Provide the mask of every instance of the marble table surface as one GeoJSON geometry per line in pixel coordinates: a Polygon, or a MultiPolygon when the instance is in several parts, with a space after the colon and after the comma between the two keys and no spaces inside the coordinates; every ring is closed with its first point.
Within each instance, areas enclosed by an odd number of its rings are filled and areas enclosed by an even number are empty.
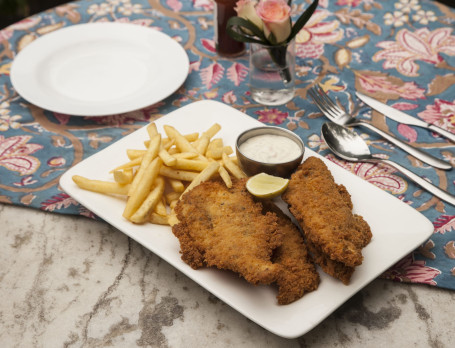
{"type": "Polygon", "coordinates": [[[279,337],[265,330],[244,317],[155,255],[108,224],[79,217],[60,215],[8,205],[0,205],[0,228],[2,241],[0,248],[0,347],[233,347],[445,347],[455,347],[455,336],[450,328],[454,315],[455,292],[423,285],[402,284],[380,279],[374,281],[351,299],[315,328],[301,337],[291,340],[279,337]]]}

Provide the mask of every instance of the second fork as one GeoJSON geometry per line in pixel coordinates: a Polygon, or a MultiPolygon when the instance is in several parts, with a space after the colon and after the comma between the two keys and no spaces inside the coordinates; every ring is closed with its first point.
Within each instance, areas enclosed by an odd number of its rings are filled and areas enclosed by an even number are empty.
{"type": "Polygon", "coordinates": [[[343,110],[334,102],[328,96],[322,88],[318,86],[315,86],[309,89],[309,93],[314,102],[326,117],[333,122],[341,125],[350,126],[363,126],[375,132],[393,144],[425,163],[439,169],[448,170],[452,169],[452,164],[437,158],[394,137],[376,127],[370,123],[360,120],[354,119],[356,118],[348,114],[343,110]]]}

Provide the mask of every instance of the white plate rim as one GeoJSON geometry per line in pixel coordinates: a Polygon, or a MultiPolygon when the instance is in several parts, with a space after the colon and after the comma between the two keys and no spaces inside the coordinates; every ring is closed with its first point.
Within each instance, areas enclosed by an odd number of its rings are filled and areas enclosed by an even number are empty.
{"type": "MultiPolygon", "coordinates": [[[[10,74],[10,80],[15,90],[27,101],[44,109],[73,116],[105,116],[134,111],[154,104],[166,98],[176,91],[185,81],[189,72],[189,58],[183,47],[175,40],[166,34],[158,30],[132,23],[112,22],[94,22],[67,26],[37,38],[21,50],[16,56],[12,63],[10,74]],[[155,86],[152,81],[144,85],[145,91],[131,96],[128,100],[94,101],[87,102],[74,100],[64,94],[61,101],[56,98],[54,91],[43,83],[38,70],[39,62],[51,58],[52,54],[62,49],[62,41],[67,46],[73,42],[77,44],[83,42],[81,38],[89,39],[94,35],[102,39],[115,40],[126,45],[134,43],[138,49],[143,49],[145,54],[150,48],[151,40],[160,41],[160,54],[170,57],[165,61],[168,66],[160,67],[159,73],[168,72],[171,76],[164,85],[155,86]],[[116,37],[120,32],[121,36],[128,35],[132,38],[131,42],[123,37],[116,37]],[[46,89],[50,92],[54,92],[54,96],[48,96],[44,93],[46,89]],[[42,51],[45,46],[47,51],[42,51]],[[146,97],[144,92],[149,92],[146,97]],[[138,38],[143,40],[142,44],[138,38]],[[171,69],[171,62],[174,62],[171,69]]],[[[132,91],[138,87],[131,84],[132,91]]]]}
{"type": "MultiPolygon", "coordinates": [[[[321,283],[318,289],[293,303],[285,306],[276,305],[276,290],[270,286],[252,286],[238,277],[219,270],[211,269],[194,270],[180,259],[178,241],[173,235],[169,227],[152,225],[134,225],[127,222],[121,217],[121,210],[116,212],[106,206],[112,203],[123,207],[123,202],[111,197],[101,195],[79,189],[71,179],[72,175],[85,175],[97,179],[107,180],[108,176],[97,176],[97,167],[104,166],[103,159],[108,162],[117,161],[112,167],[128,160],[118,155],[118,150],[127,148],[134,144],[140,146],[147,135],[145,126],[94,155],[77,164],[62,175],[60,182],[62,189],[80,203],[106,221],[156,254],[223,301],[254,322],[276,335],[287,338],[296,338],[311,330],[357,292],[428,239],[433,232],[433,226],[429,220],[419,212],[388,193],[367,182],[307,148],[305,150],[305,157],[314,156],[321,158],[330,169],[336,181],[346,186],[351,194],[355,213],[362,214],[372,228],[373,238],[370,244],[363,250],[364,258],[363,264],[357,268],[351,280],[351,284],[347,286],[323,273],[319,268],[321,283]],[[170,237],[163,245],[157,245],[158,240],[170,237]]],[[[233,145],[236,136],[246,129],[264,124],[233,108],[219,102],[206,100],[196,102],[180,108],[155,121],[160,132],[164,124],[174,125],[183,132],[201,132],[216,122],[221,124],[222,130],[219,136],[226,140],[227,144],[233,145]]]]}

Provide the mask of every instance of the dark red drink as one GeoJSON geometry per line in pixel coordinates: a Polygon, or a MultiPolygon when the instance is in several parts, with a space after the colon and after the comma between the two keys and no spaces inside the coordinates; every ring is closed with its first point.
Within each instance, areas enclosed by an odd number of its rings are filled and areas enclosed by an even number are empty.
{"type": "Polygon", "coordinates": [[[234,8],[237,0],[215,0],[214,18],[216,51],[219,55],[228,57],[232,57],[237,56],[241,54],[245,51],[245,45],[243,42],[239,42],[231,38],[228,34],[226,30],[227,21],[232,17],[237,15],[237,14],[234,8]]]}

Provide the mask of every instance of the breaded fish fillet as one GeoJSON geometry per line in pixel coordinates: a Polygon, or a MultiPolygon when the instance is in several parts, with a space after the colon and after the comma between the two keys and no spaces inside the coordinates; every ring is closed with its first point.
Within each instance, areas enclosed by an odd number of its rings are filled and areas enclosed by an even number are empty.
{"type": "MultiPolygon", "coordinates": [[[[315,263],[319,265],[323,270],[326,273],[336,278],[341,280],[345,285],[349,284],[350,279],[355,269],[354,267],[347,266],[340,262],[332,260],[323,253],[320,248],[318,248],[313,244],[307,240],[306,243],[309,251],[313,257],[315,263]]],[[[338,190],[344,200],[350,209],[352,209],[352,203],[350,195],[346,189],[343,185],[337,185],[338,190]]],[[[365,241],[369,240],[368,234],[370,230],[368,226],[364,228],[359,229],[366,232],[366,236],[360,233],[361,240],[365,241]]],[[[359,225],[366,223],[361,216],[355,215],[354,214],[354,218],[358,220],[359,225]]]]}
{"type": "Polygon", "coordinates": [[[352,215],[352,204],[349,193],[343,186],[335,183],[332,175],[323,161],[315,157],[309,157],[297,170],[292,176],[287,190],[283,195],[283,200],[288,203],[290,211],[296,218],[303,230],[309,246],[315,257],[315,262],[330,274],[342,280],[345,284],[348,283],[354,267],[360,265],[363,259],[361,249],[368,244],[372,236],[369,226],[360,215],[352,215]]]}
{"type": "Polygon", "coordinates": [[[277,280],[282,268],[280,265],[271,263],[272,252],[281,244],[282,235],[277,228],[277,218],[275,214],[271,213],[262,214],[262,204],[254,202],[252,196],[246,191],[245,184],[246,178],[234,182],[232,188],[228,189],[222,181],[207,181],[197,186],[183,196],[175,208],[180,223],[173,226],[172,231],[179,240],[183,260],[195,269],[205,266],[215,266],[221,269],[231,270],[240,274],[249,282],[255,284],[269,284],[277,280]]]}
{"type": "Polygon", "coordinates": [[[275,263],[284,267],[277,280],[278,290],[277,300],[280,305],[289,304],[299,299],[306,293],[316,290],[319,284],[320,280],[319,276],[308,252],[301,233],[288,216],[283,213],[276,205],[270,202],[264,202],[265,211],[273,211],[277,216],[279,229],[283,237],[282,243],[275,251],[272,260],[275,263]]]}

